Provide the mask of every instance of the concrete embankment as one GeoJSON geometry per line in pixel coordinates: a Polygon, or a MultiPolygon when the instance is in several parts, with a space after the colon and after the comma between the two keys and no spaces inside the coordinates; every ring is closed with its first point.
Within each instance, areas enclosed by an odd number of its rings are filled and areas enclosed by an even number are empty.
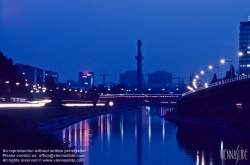
{"type": "Polygon", "coordinates": [[[184,115],[172,113],[169,113],[163,116],[166,120],[177,124],[178,127],[184,127],[187,129],[195,129],[201,131],[211,131],[215,133],[225,134],[229,135],[244,136],[250,137],[250,127],[249,123],[245,123],[240,121],[228,121],[221,119],[206,118],[202,117],[197,117],[184,115]]]}
{"type": "MultiPolygon", "coordinates": [[[[86,119],[110,113],[118,113],[127,111],[138,110],[137,108],[121,107],[112,107],[114,108],[100,109],[89,111],[86,113],[75,113],[61,117],[33,124],[28,125],[25,127],[29,130],[42,131],[50,132],[54,132],[81,121],[86,119]]],[[[70,109],[75,111],[78,110],[83,109],[81,108],[70,108],[70,109]]]]}
{"type": "Polygon", "coordinates": [[[127,111],[136,110],[136,108],[124,106],[114,107],[108,107],[104,106],[102,107],[47,107],[43,107],[21,108],[1,108],[0,113],[10,117],[13,123],[23,128],[39,132],[40,131],[53,132],[66,127],[83,120],[100,115],[111,113],[115,113],[127,111]]]}

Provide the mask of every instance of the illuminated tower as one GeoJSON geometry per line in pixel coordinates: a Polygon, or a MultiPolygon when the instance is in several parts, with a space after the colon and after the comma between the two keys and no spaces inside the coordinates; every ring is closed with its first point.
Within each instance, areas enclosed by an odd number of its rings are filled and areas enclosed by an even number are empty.
{"type": "Polygon", "coordinates": [[[248,16],[248,21],[246,22],[240,22],[240,35],[239,52],[239,74],[242,75],[246,75],[250,74],[250,16],[248,16]]]}
{"type": "Polygon", "coordinates": [[[135,57],[137,61],[137,89],[138,93],[142,93],[142,77],[143,79],[142,74],[142,61],[143,57],[141,51],[141,40],[138,40],[138,53],[136,57],[135,57]]]}

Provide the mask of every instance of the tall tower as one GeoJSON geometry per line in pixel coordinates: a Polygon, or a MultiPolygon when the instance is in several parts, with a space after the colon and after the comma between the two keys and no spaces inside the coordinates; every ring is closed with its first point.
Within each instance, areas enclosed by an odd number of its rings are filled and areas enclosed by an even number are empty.
{"type": "Polygon", "coordinates": [[[142,61],[143,57],[141,51],[141,40],[138,40],[138,53],[136,57],[135,57],[137,61],[137,91],[138,93],[142,93],[142,82],[143,78],[142,75],[142,61]]]}
{"type": "Polygon", "coordinates": [[[250,16],[248,16],[248,21],[246,22],[240,22],[240,29],[239,52],[239,75],[246,75],[250,74],[250,16]]]}

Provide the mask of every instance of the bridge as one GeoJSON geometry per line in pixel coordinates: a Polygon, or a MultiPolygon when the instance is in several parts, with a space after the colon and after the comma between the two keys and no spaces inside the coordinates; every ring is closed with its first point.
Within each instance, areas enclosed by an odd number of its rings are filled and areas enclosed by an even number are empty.
{"type": "Polygon", "coordinates": [[[104,95],[100,95],[99,98],[102,101],[113,101],[117,104],[135,103],[154,104],[166,104],[175,105],[177,100],[181,97],[182,97],[182,94],[108,94],[104,95]]]}
{"type": "Polygon", "coordinates": [[[186,114],[198,114],[206,116],[214,116],[218,117],[225,116],[233,117],[242,116],[240,117],[246,116],[250,116],[250,75],[244,75],[246,76],[241,76],[229,79],[224,80],[211,84],[206,87],[201,87],[182,94],[182,96],[177,102],[177,111],[186,114]]]}

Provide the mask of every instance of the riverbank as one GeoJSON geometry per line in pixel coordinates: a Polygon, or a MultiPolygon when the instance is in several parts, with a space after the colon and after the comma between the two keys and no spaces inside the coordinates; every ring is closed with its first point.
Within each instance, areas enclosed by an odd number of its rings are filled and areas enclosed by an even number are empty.
{"type": "Polygon", "coordinates": [[[190,116],[173,113],[167,113],[167,114],[163,116],[166,120],[172,122],[176,124],[180,127],[195,129],[199,131],[211,131],[215,133],[225,134],[229,135],[244,136],[250,137],[250,123],[234,120],[225,120],[217,118],[207,118],[194,116],[190,116]]]}
{"type": "Polygon", "coordinates": [[[69,126],[82,120],[96,116],[105,114],[109,113],[113,113],[126,111],[135,110],[136,108],[124,106],[115,107],[102,106],[104,107],[59,107],[43,107],[20,108],[8,108],[0,109],[0,113],[9,117],[12,121],[12,123],[22,128],[28,129],[30,131],[40,132],[38,131],[47,132],[53,132],[63,128],[69,126]]]}
{"type": "Polygon", "coordinates": [[[34,131],[43,131],[51,133],[64,128],[81,121],[84,120],[101,115],[104,115],[110,113],[118,113],[122,112],[129,111],[137,110],[137,108],[133,108],[124,106],[122,107],[114,107],[110,108],[106,107],[106,109],[102,107],[101,109],[88,108],[83,112],[79,113],[80,110],[83,110],[83,108],[76,107],[72,107],[68,109],[71,111],[78,111],[78,113],[75,113],[61,117],[33,124],[27,125],[26,129],[34,131]]]}

